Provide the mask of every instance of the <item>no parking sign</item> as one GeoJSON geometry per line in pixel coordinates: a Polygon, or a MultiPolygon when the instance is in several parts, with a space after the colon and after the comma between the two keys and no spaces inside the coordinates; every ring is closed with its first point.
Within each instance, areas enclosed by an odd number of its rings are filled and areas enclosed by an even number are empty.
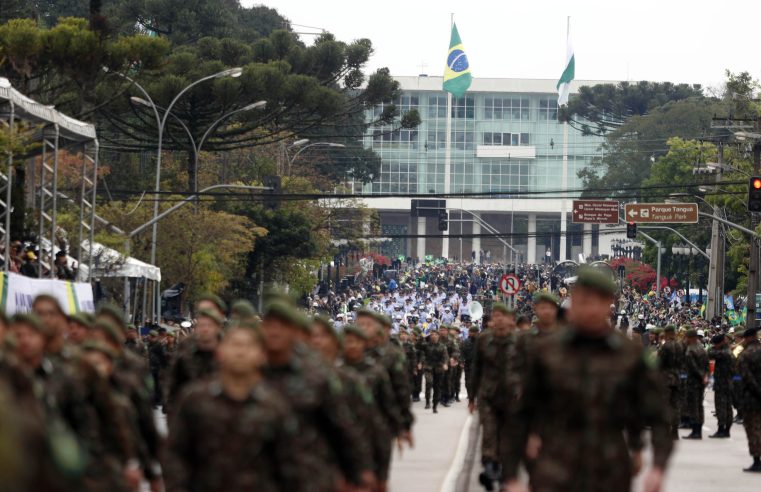
{"type": "Polygon", "coordinates": [[[519,279],[516,275],[512,274],[508,274],[501,277],[499,286],[503,294],[511,296],[516,294],[519,290],[521,285],[519,279]]]}

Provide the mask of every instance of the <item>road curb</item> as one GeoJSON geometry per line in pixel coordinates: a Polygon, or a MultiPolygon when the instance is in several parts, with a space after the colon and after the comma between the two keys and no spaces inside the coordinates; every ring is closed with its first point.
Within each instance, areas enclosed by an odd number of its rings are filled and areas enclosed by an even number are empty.
{"type": "Polygon", "coordinates": [[[480,440],[480,426],[477,416],[470,420],[469,424],[467,448],[464,454],[462,465],[453,490],[455,492],[468,492],[470,487],[473,471],[478,453],[477,451],[480,440]]]}

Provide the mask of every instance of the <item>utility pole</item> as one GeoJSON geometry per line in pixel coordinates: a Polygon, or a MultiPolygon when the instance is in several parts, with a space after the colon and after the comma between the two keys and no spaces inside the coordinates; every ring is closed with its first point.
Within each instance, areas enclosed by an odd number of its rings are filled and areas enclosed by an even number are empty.
{"type": "MultiPolygon", "coordinates": [[[[759,257],[759,243],[757,237],[750,237],[750,248],[749,267],[747,279],[747,309],[746,326],[751,327],[756,327],[756,295],[758,283],[759,257]]],[[[761,141],[756,140],[753,144],[753,154],[754,174],[761,172],[761,141]]],[[[751,212],[751,229],[755,231],[758,224],[758,214],[751,212]]]]}
{"type": "MultiPolygon", "coordinates": [[[[714,218],[712,222],[711,237],[710,246],[711,250],[708,281],[708,296],[706,310],[706,319],[710,321],[715,316],[721,314],[723,301],[723,279],[724,249],[724,240],[720,235],[719,221],[714,218]]],[[[724,149],[723,142],[719,142],[718,147],[718,164],[715,176],[715,181],[717,187],[722,178],[723,154],[724,149]]],[[[718,209],[714,207],[713,212],[715,218],[718,213],[718,209]]]]}

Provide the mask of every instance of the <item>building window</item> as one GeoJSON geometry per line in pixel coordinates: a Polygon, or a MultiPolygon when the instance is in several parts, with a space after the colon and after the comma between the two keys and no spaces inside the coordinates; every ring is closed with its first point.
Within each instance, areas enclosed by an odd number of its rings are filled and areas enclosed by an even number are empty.
{"type": "Polygon", "coordinates": [[[446,118],[447,100],[447,96],[428,96],[428,119],[436,119],[438,118],[442,119],[446,118]]]}
{"type": "Polygon", "coordinates": [[[484,100],[484,119],[489,120],[529,120],[530,116],[529,110],[530,106],[529,99],[525,98],[512,98],[486,97],[484,100]]]}
{"type": "Polygon", "coordinates": [[[454,148],[458,150],[474,150],[474,133],[470,131],[452,131],[451,137],[454,148]]]}
{"type": "Polygon", "coordinates": [[[446,141],[446,131],[428,131],[428,138],[425,147],[425,151],[440,150],[445,149],[446,141]]]}
{"type": "Polygon", "coordinates": [[[469,119],[474,119],[475,115],[474,97],[462,97],[460,98],[453,98],[452,103],[452,118],[469,119]]]}
{"type": "Polygon", "coordinates": [[[508,146],[530,145],[530,138],[528,133],[502,133],[484,132],[482,138],[483,145],[508,146]]]}
{"type": "Polygon", "coordinates": [[[556,121],[558,118],[557,99],[541,99],[539,103],[539,120],[556,121]]]}

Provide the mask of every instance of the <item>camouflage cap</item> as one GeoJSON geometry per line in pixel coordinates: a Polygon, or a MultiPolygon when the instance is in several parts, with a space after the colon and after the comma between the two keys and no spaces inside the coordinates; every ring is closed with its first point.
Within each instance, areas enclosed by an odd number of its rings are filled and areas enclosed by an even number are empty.
{"type": "Polygon", "coordinates": [[[82,344],[81,348],[83,352],[97,352],[107,356],[109,359],[113,360],[117,357],[117,353],[110,347],[106,344],[102,342],[95,340],[87,340],[82,344]]]}
{"type": "Polygon", "coordinates": [[[576,278],[575,287],[584,287],[596,291],[601,294],[607,296],[614,296],[617,290],[617,287],[611,276],[602,271],[591,267],[583,266],[578,269],[577,280],[576,278]]]}
{"type": "Polygon", "coordinates": [[[111,322],[105,319],[100,319],[95,322],[92,326],[92,330],[98,330],[103,331],[106,335],[112,342],[116,344],[120,344],[124,343],[124,336],[121,330],[118,328],[111,322]]]}
{"type": "Polygon", "coordinates": [[[697,338],[698,336],[697,330],[693,329],[687,329],[685,333],[685,337],[692,338],[697,338]]]}
{"type": "Polygon", "coordinates": [[[492,307],[492,312],[498,311],[506,315],[515,315],[515,311],[513,309],[502,303],[495,303],[492,307]]]}
{"type": "Polygon", "coordinates": [[[281,320],[305,331],[311,333],[311,324],[309,320],[301,311],[282,300],[274,300],[266,306],[263,319],[272,318],[280,319],[281,320]]]}
{"type": "Polygon", "coordinates": [[[553,294],[549,292],[544,291],[540,291],[535,294],[533,300],[534,304],[537,304],[541,302],[547,302],[552,304],[556,306],[556,307],[560,305],[559,299],[553,294]]]}
{"type": "Polygon", "coordinates": [[[196,305],[200,301],[208,301],[214,304],[218,308],[221,313],[227,313],[227,304],[217,295],[210,292],[202,294],[196,299],[196,305]]]}
{"type": "Polygon", "coordinates": [[[476,326],[471,326],[468,331],[470,332],[468,333],[478,333],[479,331],[478,327],[476,326]]]}
{"type": "Polygon", "coordinates": [[[93,321],[90,316],[85,313],[79,312],[81,313],[76,313],[69,316],[69,321],[78,324],[87,328],[92,328],[93,321]]]}
{"type": "Polygon", "coordinates": [[[48,338],[52,337],[54,334],[53,330],[49,328],[33,313],[17,313],[11,317],[10,324],[23,324],[29,326],[39,333],[48,338]]]}
{"type": "Polygon", "coordinates": [[[125,313],[120,307],[113,303],[107,302],[100,305],[97,311],[96,316],[104,315],[109,317],[113,319],[117,324],[117,328],[119,328],[123,333],[126,332],[126,325],[127,325],[125,313]]]}
{"type": "Polygon", "coordinates": [[[225,320],[216,312],[210,309],[200,309],[196,315],[196,318],[207,318],[213,320],[217,324],[221,326],[223,325],[225,320]]]}
{"type": "Polygon", "coordinates": [[[256,316],[256,311],[253,305],[250,301],[244,299],[240,299],[233,302],[231,306],[231,316],[236,316],[240,318],[250,318],[256,316]]]}
{"type": "Polygon", "coordinates": [[[312,318],[312,324],[318,324],[326,328],[326,330],[330,336],[337,340],[338,340],[339,336],[331,320],[325,316],[321,315],[317,315],[312,318]]]}
{"type": "Polygon", "coordinates": [[[367,335],[362,329],[355,325],[346,325],[343,330],[343,336],[351,335],[355,336],[363,340],[367,341],[368,339],[367,335]]]}
{"type": "Polygon", "coordinates": [[[158,331],[154,330],[150,330],[148,334],[150,336],[154,337],[158,336],[158,331]]]}
{"type": "Polygon", "coordinates": [[[676,326],[672,324],[668,324],[670,325],[666,325],[663,329],[663,333],[675,333],[676,331],[676,326]]]}

